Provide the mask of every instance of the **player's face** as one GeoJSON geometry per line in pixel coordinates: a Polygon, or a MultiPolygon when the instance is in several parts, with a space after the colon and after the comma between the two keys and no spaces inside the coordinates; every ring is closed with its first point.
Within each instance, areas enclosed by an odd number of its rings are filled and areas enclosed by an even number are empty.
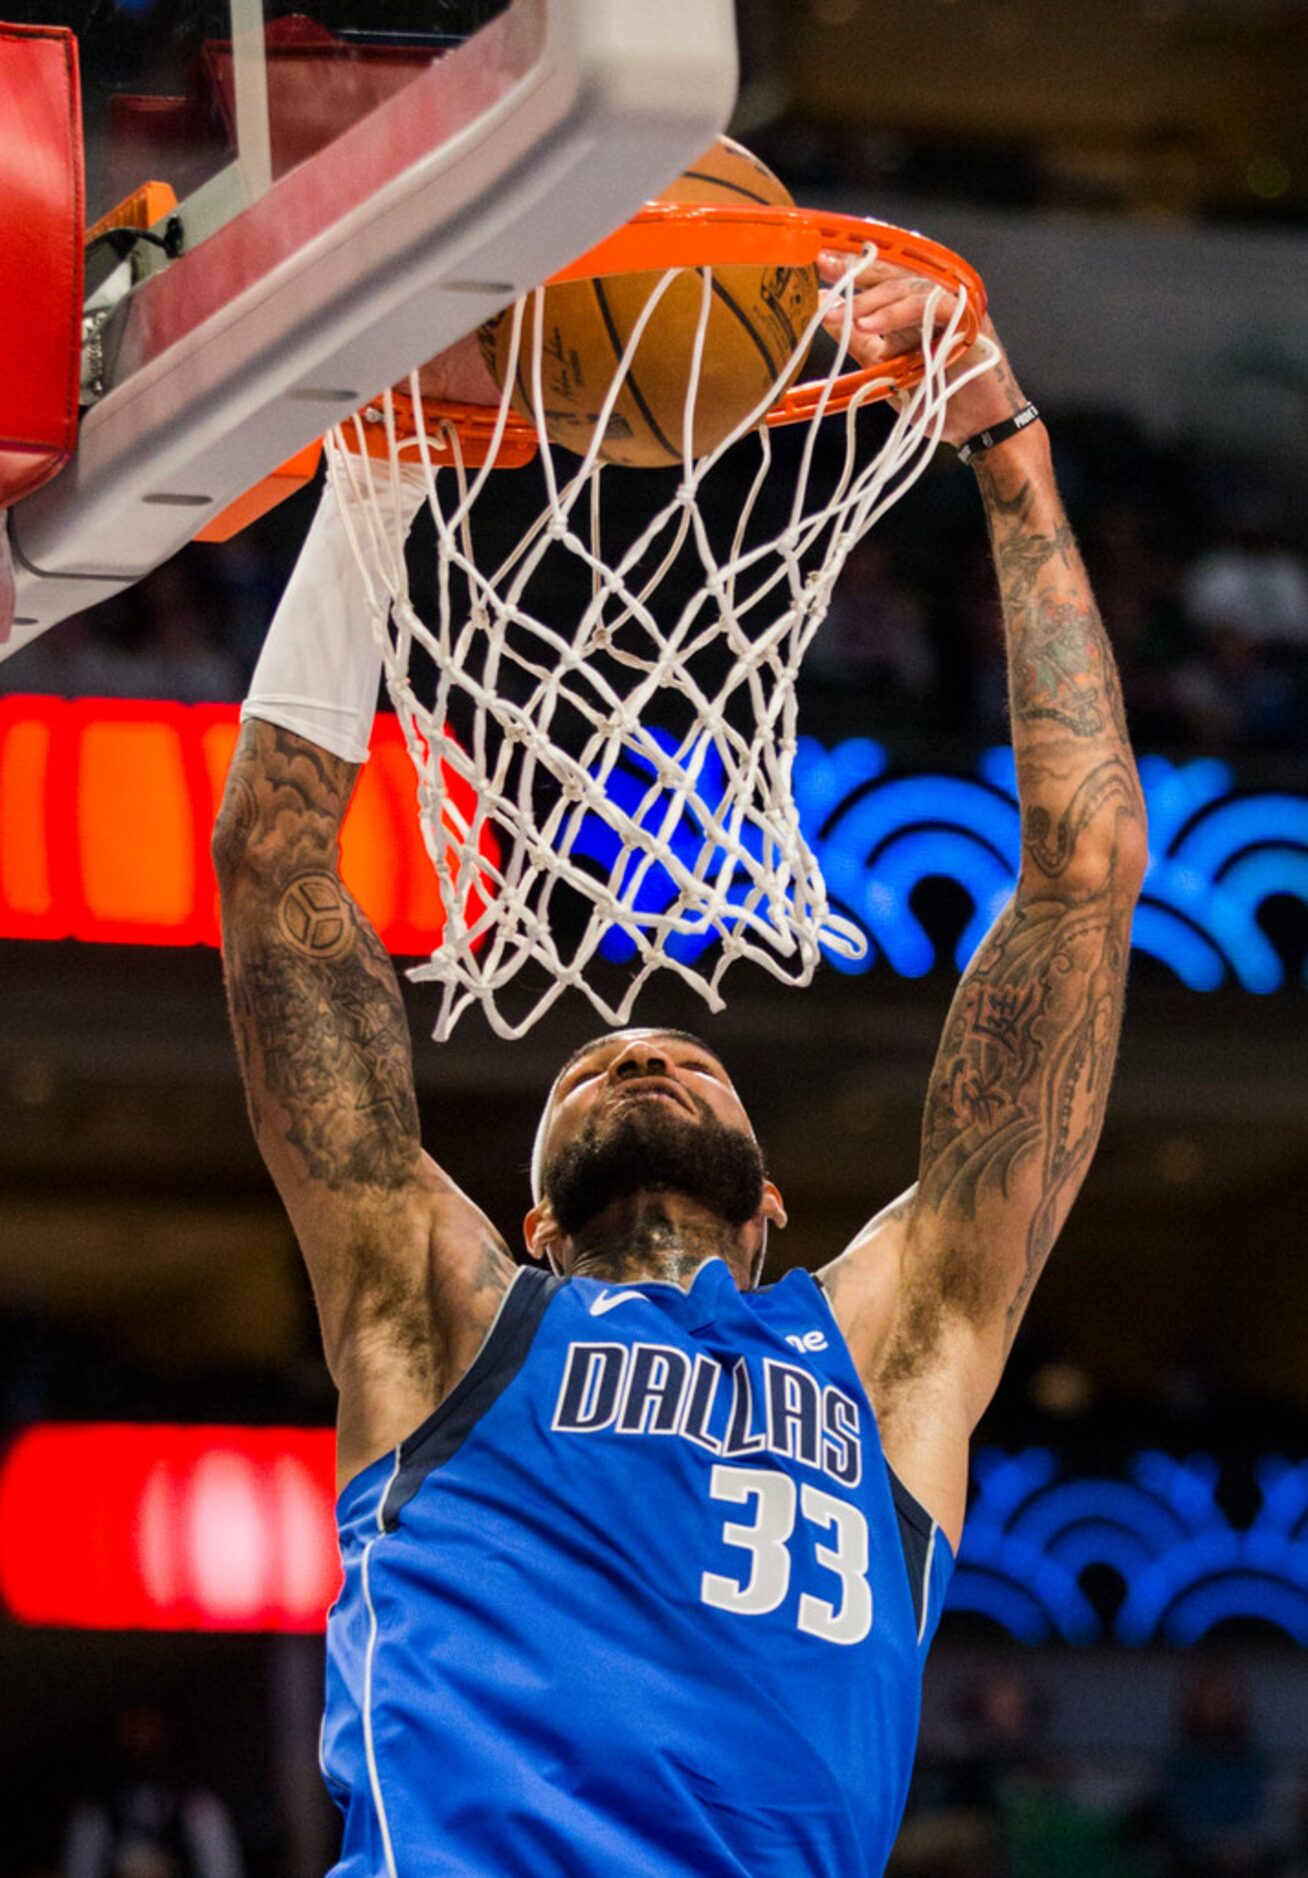
{"type": "Polygon", "coordinates": [[[744,1109],[720,1060],[694,1041],[674,1033],[640,1030],[614,1033],[566,1067],[552,1095],[543,1130],[539,1165],[545,1193],[560,1230],[569,1235],[613,1202],[642,1190],[681,1193],[716,1212],[733,1228],[753,1217],[762,1203],[765,1180],[762,1157],[744,1109]]]}
{"type": "Polygon", "coordinates": [[[722,1063],[701,1045],[666,1032],[640,1029],[615,1032],[568,1066],[552,1093],[544,1138],[544,1164],[587,1130],[602,1132],[631,1110],[662,1108],[692,1124],[703,1119],[703,1109],[723,1124],[753,1136],[747,1114],[722,1063]]]}

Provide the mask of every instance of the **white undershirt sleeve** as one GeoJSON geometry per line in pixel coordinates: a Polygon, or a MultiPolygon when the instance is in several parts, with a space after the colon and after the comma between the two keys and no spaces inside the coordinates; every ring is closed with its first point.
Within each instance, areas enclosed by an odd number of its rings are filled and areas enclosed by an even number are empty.
{"type": "MultiPolygon", "coordinates": [[[[241,715],[242,722],[257,719],[290,730],[350,763],[366,762],[381,678],[381,656],[370,629],[367,589],[351,546],[342,503],[357,515],[361,500],[346,475],[336,478],[330,468],[318,510],[270,628],[241,715]]],[[[405,536],[423,502],[427,486],[425,476],[415,468],[402,469],[394,486],[384,466],[378,466],[388,481],[382,500],[398,500],[405,536]]]]}

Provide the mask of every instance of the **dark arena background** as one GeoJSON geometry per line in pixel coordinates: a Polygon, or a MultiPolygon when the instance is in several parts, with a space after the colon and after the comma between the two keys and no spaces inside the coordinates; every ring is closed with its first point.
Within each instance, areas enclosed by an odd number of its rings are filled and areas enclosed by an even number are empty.
{"type": "MultiPolygon", "coordinates": [[[[1308,1872],[1308,512],[1308,4],[1275,0],[741,0],[744,78],[733,131],[778,170],[798,200],[921,227],[976,263],[1020,377],[1049,420],[1062,484],[1118,657],[1150,812],[1151,844],[1120,1070],[1102,1146],[979,1436],[961,1565],[927,1674],[919,1767],[892,1873],[937,1878],[1303,1878],[1308,1872]]],[[[0,1878],[316,1878],[334,1857],[336,1824],[317,1769],[323,1613],[335,1590],[328,1384],[295,1243],[251,1140],[224,1011],[206,833],[245,683],[316,499],[303,493],[228,546],[193,546],[119,601],[61,625],[0,668],[0,1878]],[[155,1843],[112,1876],[96,1840],[105,1804],[146,1778],[181,1794],[190,1839],[155,1843]]],[[[821,1264],[914,1176],[924,1084],[957,972],[1011,884],[1018,842],[997,603],[973,481],[947,451],[852,558],[802,679],[799,807],[834,894],[872,939],[863,969],[828,964],[802,993],[740,966],[717,1018],[674,984],[654,987],[637,1016],[701,1030],[731,1068],[792,1214],[773,1262],[821,1264]]],[[[515,1244],[535,1120],[558,1062],[599,1025],[566,1000],[522,1043],[497,1042],[477,1015],[436,1048],[430,987],[408,989],[425,1138],[515,1244]]],[[[359,889],[396,954],[419,954],[428,908],[403,745],[382,730],[352,844],[359,889]]],[[[96,8],[19,7],[14,15],[96,31],[96,8]]],[[[138,33],[166,37],[175,7],[138,0],[138,33]]]]}

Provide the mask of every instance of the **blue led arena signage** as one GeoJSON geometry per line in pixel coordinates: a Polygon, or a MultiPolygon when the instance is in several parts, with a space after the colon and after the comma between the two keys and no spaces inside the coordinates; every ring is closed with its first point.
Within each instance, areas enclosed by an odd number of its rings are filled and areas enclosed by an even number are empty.
{"type": "MultiPolygon", "coordinates": [[[[798,742],[793,782],[802,827],[822,869],[834,907],[861,925],[870,940],[868,956],[855,962],[829,955],[836,970],[859,973],[878,963],[909,979],[941,966],[965,967],[1015,884],[1021,845],[1013,753],[1005,747],[985,752],[972,775],[898,772],[882,744],[855,738],[829,748],[807,737],[798,742]],[[914,890],[927,881],[949,881],[966,895],[972,910],[950,961],[913,904],[914,890]]],[[[1133,931],[1133,948],[1157,961],[1190,990],[1209,991],[1228,984],[1266,994],[1304,977],[1281,958],[1259,921],[1260,910],[1274,896],[1289,896],[1308,906],[1308,795],[1241,792],[1229,765],[1206,757],[1180,763],[1148,755],[1139,764],[1149,814],[1151,858],[1133,931]]],[[[634,816],[649,786],[650,769],[633,765],[608,779],[611,798],[634,816]]],[[[575,849],[607,868],[616,858],[618,835],[592,816],[575,849]]],[[[668,872],[652,866],[642,880],[639,909],[660,912],[676,899],[668,872]]],[[[692,865],[703,845],[699,824],[687,813],[669,842],[677,856],[692,865]]],[[[693,963],[713,941],[684,934],[666,944],[671,956],[693,963]]],[[[603,942],[604,955],[615,962],[630,961],[636,949],[628,935],[614,929],[603,942]]],[[[711,803],[715,780],[706,761],[699,792],[711,803]]],[[[645,821],[662,823],[667,806],[658,801],[646,809],[645,821]]]]}
{"type": "Polygon", "coordinates": [[[1056,1456],[1042,1448],[1010,1454],[981,1450],[973,1459],[974,1494],[946,1610],[984,1616],[1019,1642],[1190,1646],[1227,1621],[1256,1621],[1308,1644],[1308,1465],[1267,1456],[1254,1471],[1261,1504],[1248,1525],[1234,1526],[1218,1503],[1219,1467],[1209,1455],[1179,1460],[1152,1450],[1135,1455],[1123,1478],[1063,1477],[1056,1456]],[[1082,1580],[1089,1567],[1107,1567],[1119,1585],[1119,1599],[1088,1596],[1082,1580]]]}

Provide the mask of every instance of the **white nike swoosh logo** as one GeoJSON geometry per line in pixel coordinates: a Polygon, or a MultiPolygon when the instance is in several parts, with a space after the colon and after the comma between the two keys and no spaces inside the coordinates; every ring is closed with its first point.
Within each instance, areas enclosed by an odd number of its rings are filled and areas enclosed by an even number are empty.
{"type": "Polygon", "coordinates": [[[623,1291],[612,1293],[606,1291],[594,1300],[590,1308],[590,1315],[597,1316],[605,1314],[624,1302],[632,1300],[642,1300],[643,1294],[632,1291],[623,1291]]]}

